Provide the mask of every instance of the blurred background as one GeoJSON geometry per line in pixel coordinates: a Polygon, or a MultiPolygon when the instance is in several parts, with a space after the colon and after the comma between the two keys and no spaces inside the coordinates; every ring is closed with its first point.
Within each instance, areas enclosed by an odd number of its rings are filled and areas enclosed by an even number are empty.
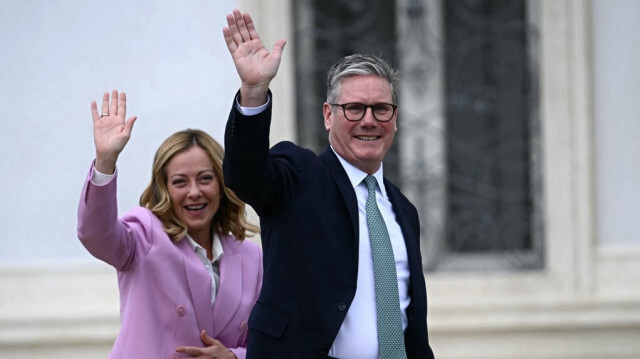
{"type": "Polygon", "coordinates": [[[200,128],[222,142],[227,115],[239,82],[222,36],[226,15],[236,7],[251,14],[268,49],[280,37],[287,40],[283,61],[273,86],[274,114],[271,143],[288,138],[320,152],[328,143],[322,120],[326,71],[339,57],[356,52],[376,53],[396,65],[403,75],[396,142],[385,159],[385,175],[400,186],[421,213],[422,250],[429,303],[428,323],[432,347],[438,359],[577,358],[638,359],[640,352],[640,168],[634,159],[640,158],[640,73],[639,2],[635,0],[288,0],[79,1],[5,0],[0,15],[0,119],[1,187],[5,189],[0,211],[7,230],[0,245],[0,357],[106,358],[119,328],[116,271],[88,254],[76,238],[76,209],[82,184],[94,155],[90,103],[114,88],[128,93],[128,116],[138,116],[132,137],[119,159],[118,201],[121,212],[133,207],[150,179],[152,158],[161,141],[178,129],[200,128]]]}

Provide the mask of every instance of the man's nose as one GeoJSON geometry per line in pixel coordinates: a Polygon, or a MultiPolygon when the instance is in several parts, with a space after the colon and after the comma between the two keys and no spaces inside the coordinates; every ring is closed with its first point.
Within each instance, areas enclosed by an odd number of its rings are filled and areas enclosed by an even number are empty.
{"type": "Polygon", "coordinates": [[[373,114],[373,108],[371,107],[365,107],[365,112],[363,117],[361,120],[361,125],[367,125],[369,126],[376,123],[376,120],[373,114]]]}

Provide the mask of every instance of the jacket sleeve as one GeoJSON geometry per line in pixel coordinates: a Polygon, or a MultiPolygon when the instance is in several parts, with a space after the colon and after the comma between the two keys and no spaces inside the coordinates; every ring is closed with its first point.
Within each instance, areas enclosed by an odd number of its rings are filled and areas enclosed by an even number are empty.
{"type": "Polygon", "coordinates": [[[236,348],[228,348],[229,350],[235,354],[238,359],[245,359],[246,357],[246,347],[242,348],[243,347],[240,347],[236,348]]]}
{"type": "Polygon", "coordinates": [[[139,208],[129,211],[122,219],[118,219],[116,194],[117,188],[117,174],[107,183],[101,186],[96,185],[91,182],[93,170],[93,164],[84,183],[78,208],[77,235],[84,247],[95,257],[111,265],[119,270],[125,270],[139,261],[150,248],[152,235],[148,232],[153,228],[150,224],[152,215],[149,211],[139,208]]]}
{"type": "Polygon", "coordinates": [[[263,112],[252,116],[246,116],[235,107],[235,99],[225,128],[225,152],[223,164],[223,169],[225,184],[230,188],[244,201],[249,204],[257,211],[262,207],[273,200],[273,189],[269,188],[273,182],[273,178],[269,178],[269,136],[272,108],[271,102],[263,112]]]}
{"type": "MultiPolygon", "coordinates": [[[[269,149],[269,136],[272,106],[271,104],[261,113],[251,116],[243,115],[234,105],[230,113],[225,132],[225,152],[223,166],[225,185],[232,189],[241,199],[252,207],[260,217],[295,198],[304,181],[304,175],[307,171],[307,166],[315,160],[317,156],[310,150],[301,148],[289,141],[282,141],[269,149]]],[[[269,91],[270,97],[273,101],[273,97],[269,91]]]]}

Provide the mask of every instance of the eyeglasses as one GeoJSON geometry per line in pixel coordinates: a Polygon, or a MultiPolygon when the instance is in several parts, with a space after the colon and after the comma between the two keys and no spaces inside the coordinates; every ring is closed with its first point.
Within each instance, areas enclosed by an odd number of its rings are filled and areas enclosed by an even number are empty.
{"type": "Polygon", "coordinates": [[[355,122],[361,120],[364,116],[368,108],[371,108],[373,116],[379,122],[389,122],[393,117],[397,108],[396,105],[385,103],[378,103],[371,105],[367,105],[355,102],[353,103],[338,104],[332,103],[329,105],[342,107],[345,118],[349,121],[355,122]]]}

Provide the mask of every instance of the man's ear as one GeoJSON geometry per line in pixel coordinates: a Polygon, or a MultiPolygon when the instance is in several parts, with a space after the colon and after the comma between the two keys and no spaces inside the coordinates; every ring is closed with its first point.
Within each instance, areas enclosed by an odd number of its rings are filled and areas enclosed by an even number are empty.
{"type": "Polygon", "coordinates": [[[325,129],[329,132],[331,127],[332,121],[332,107],[329,103],[325,102],[323,105],[323,113],[325,129]]]}
{"type": "Polygon", "coordinates": [[[395,114],[394,113],[395,118],[394,123],[395,121],[394,128],[395,128],[394,132],[398,133],[398,127],[397,123],[398,125],[397,119],[398,121],[398,115],[397,110],[395,114]]]}

